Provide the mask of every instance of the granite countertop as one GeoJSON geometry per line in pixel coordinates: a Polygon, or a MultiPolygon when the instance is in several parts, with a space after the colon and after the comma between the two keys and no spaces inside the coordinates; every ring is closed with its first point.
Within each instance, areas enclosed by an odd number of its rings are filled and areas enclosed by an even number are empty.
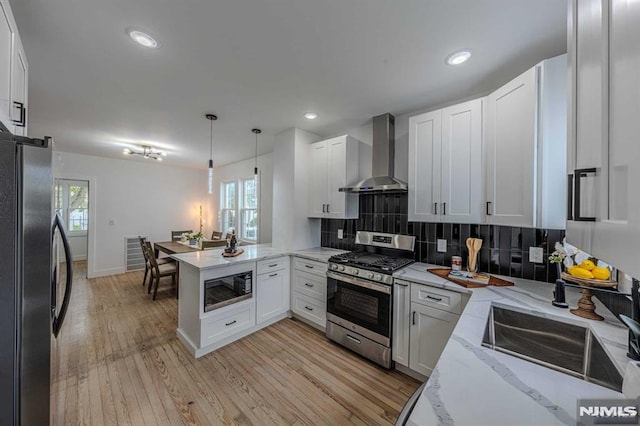
{"type": "Polygon", "coordinates": [[[327,263],[330,257],[339,254],[347,252],[346,250],[333,249],[333,248],[318,247],[314,248],[299,250],[291,251],[290,254],[295,256],[317,261],[327,263]]]}
{"type": "MultiPolygon", "coordinates": [[[[543,425],[576,424],[577,404],[579,398],[602,398],[617,399],[624,398],[623,394],[503,353],[480,346],[491,305],[501,306],[591,328],[622,375],[629,360],[626,356],[628,330],[594,297],[597,312],[605,317],[605,321],[589,321],[573,315],[566,309],[555,308],[551,304],[554,288],[552,284],[507,277],[515,286],[468,289],[427,272],[426,268],[438,266],[415,263],[395,274],[398,278],[470,294],[470,298],[423,392],[415,406],[407,424],[414,425],[543,425]]],[[[579,290],[567,287],[566,294],[569,305],[575,307],[580,296],[579,290]]]]}
{"type": "Polygon", "coordinates": [[[222,267],[232,264],[247,262],[257,261],[284,256],[292,255],[326,263],[330,257],[336,254],[345,252],[346,251],[320,247],[307,249],[290,251],[273,248],[270,244],[257,244],[238,247],[244,249],[244,253],[236,257],[222,257],[223,248],[198,251],[180,254],[176,254],[169,256],[172,258],[190,265],[200,270],[222,267]]]}
{"type": "Polygon", "coordinates": [[[251,262],[289,255],[288,251],[272,248],[270,244],[261,244],[257,245],[250,245],[238,247],[243,249],[244,253],[235,257],[223,257],[224,248],[198,251],[180,254],[171,255],[170,257],[190,265],[200,270],[222,267],[232,264],[247,262],[251,262]]]}

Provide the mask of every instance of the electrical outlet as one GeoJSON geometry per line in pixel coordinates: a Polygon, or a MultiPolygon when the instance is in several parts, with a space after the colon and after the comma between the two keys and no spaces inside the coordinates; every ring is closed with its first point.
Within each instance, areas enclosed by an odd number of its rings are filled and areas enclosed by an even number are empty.
{"type": "Polygon", "coordinates": [[[338,239],[342,239],[344,238],[343,233],[343,229],[338,229],[337,233],[337,237],[338,239]]]}
{"type": "Polygon", "coordinates": [[[437,242],[437,251],[443,253],[447,251],[447,240],[443,239],[438,239],[437,242]]]}
{"type": "Polygon", "coordinates": [[[544,263],[543,259],[544,255],[543,248],[539,247],[530,247],[529,250],[529,261],[533,263],[544,263]]]}

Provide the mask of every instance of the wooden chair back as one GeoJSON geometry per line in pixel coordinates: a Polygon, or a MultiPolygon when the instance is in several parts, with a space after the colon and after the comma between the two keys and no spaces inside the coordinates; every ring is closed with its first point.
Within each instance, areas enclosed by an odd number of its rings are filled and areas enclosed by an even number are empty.
{"type": "Polygon", "coordinates": [[[142,253],[144,257],[146,262],[148,262],[148,260],[145,243],[147,242],[147,239],[145,237],[139,236],[138,236],[142,251],[142,253]]]}
{"type": "Polygon", "coordinates": [[[159,273],[159,268],[157,260],[153,251],[153,249],[150,242],[146,240],[145,244],[147,259],[151,268],[155,270],[158,275],[159,273]]]}
{"type": "Polygon", "coordinates": [[[223,233],[220,231],[213,231],[212,234],[211,239],[214,240],[218,240],[222,239],[222,237],[223,233]]]}
{"type": "Polygon", "coordinates": [[[214,248],[222,247],[226,247],[228,245],[227,244],[226,240],[206,241],[202,240],[202,249],[204,250],[214,248]]]}
{"type": "Polygon", "coordinates": [[[182,234],[187,233],[191,233],[194,231],[192,230],[185,230],[183,231],[171,231],[171,240],[174,241],[179,241],[181,238],[182,234]]]}

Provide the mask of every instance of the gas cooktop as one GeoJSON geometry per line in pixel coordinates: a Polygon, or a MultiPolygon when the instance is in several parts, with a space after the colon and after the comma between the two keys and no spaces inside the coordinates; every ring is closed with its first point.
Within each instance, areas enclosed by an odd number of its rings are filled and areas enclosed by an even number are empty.
{"type": "Polygon", "coordinates": [[[357,267],[369,270],[378,271],[384,273],[391,273],[415,261],[411,259],[405,258],[359,251],[353,251],[348,253],[332,256],[328,262],[357,267]]]}

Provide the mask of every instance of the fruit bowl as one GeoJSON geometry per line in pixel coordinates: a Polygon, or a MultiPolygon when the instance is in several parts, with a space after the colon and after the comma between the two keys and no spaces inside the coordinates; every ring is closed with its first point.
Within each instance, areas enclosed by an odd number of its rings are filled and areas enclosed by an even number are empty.
{"type": "Polygon", "coordinates": [[[609,280],[605,280],[576,277],[566,272],[561,272],[562,279],[566,281],[575,283],[583,286],[596,287],[615,287],[618,283],[617,281],[609,280]]]}

